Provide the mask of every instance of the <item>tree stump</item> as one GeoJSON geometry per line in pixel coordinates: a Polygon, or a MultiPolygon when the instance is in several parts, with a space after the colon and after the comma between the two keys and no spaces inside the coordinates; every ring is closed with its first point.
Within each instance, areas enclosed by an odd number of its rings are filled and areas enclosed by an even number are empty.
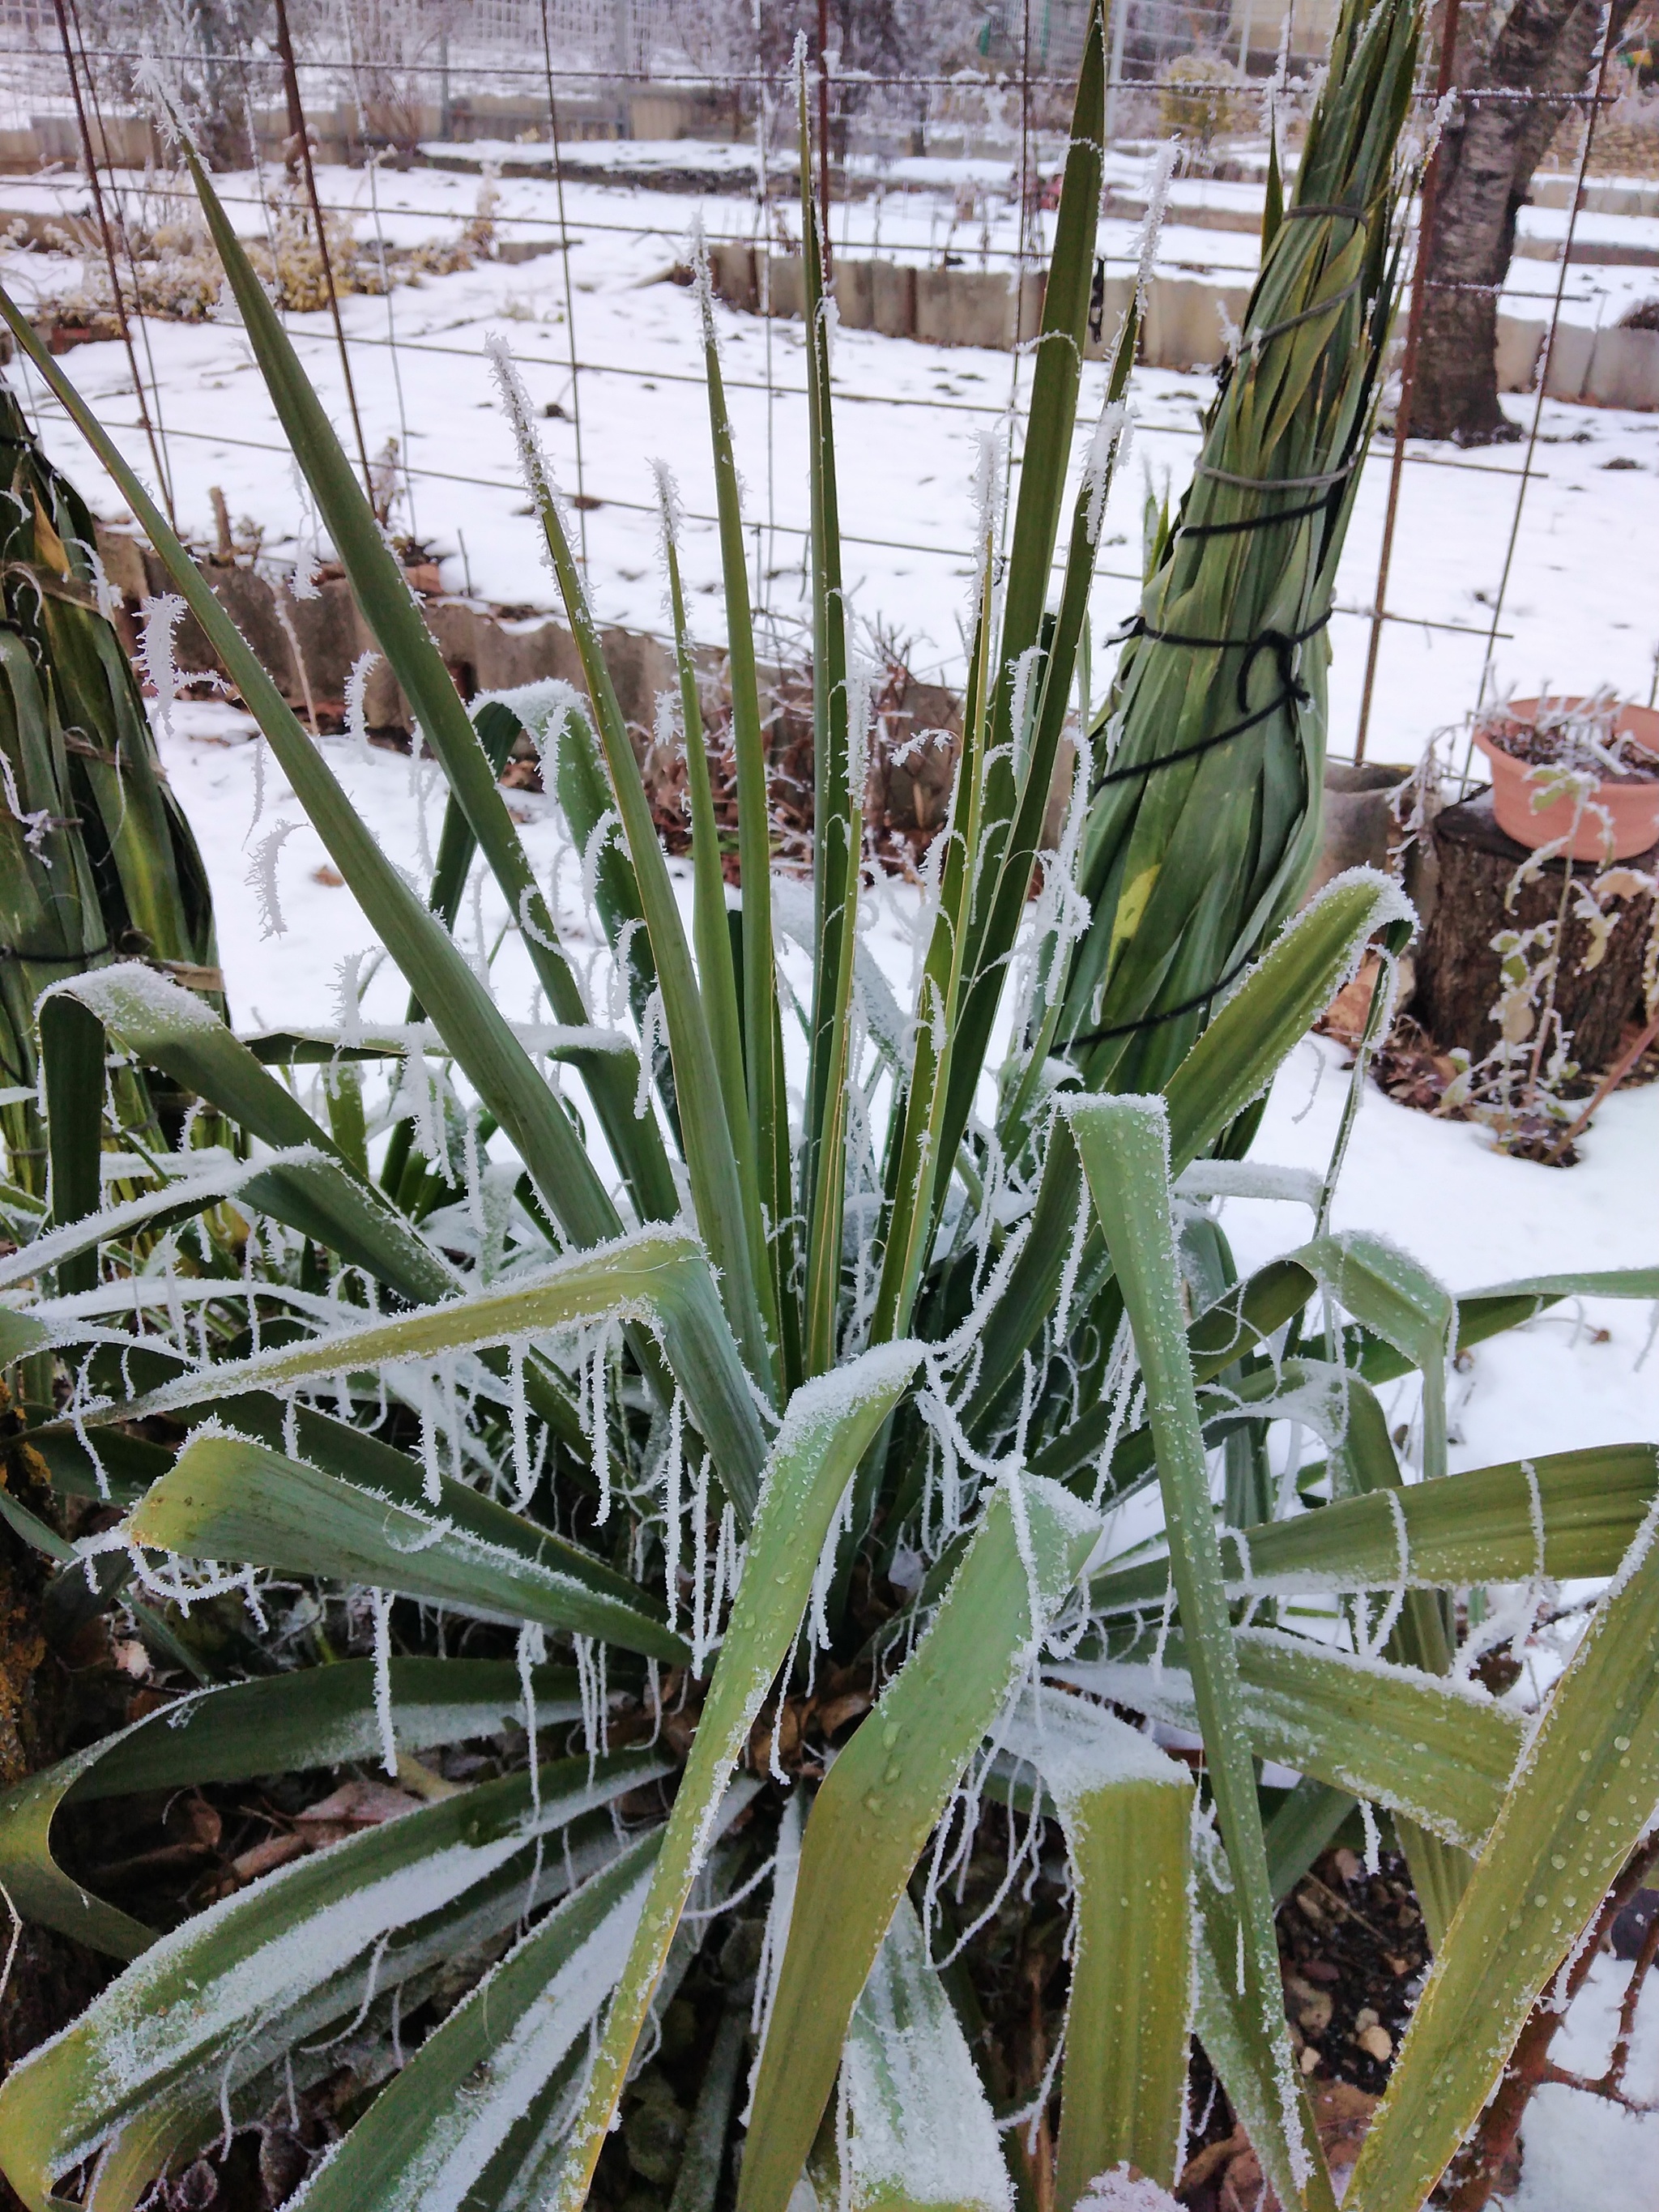
{"type": "MultiPolygon", "coordinates": [[[[1438,897],[1418,957],[1413,1013],[1443,1050],[1463,1046],[1478,1062],[1499,1040],[1492,1011],[1504,988],[1493,940],[1505,931],[1525,932],[1555,921],[1561,909],[1566,861],[1548,860],[1507,897],[1528,854],[1495,823],[1489,793],[1482,793],[1438,814],[1431,833],[1438,871],[1438,897]]],[[[1644,951],[1655,920],[1653,895],[1633,879],[1659,872],[1659,846],[1607,870],[1575,862],[1559,945],[1553,1000],[1563,1028],[1572,1034],[1571,1055],[1586,1072],[1600,1069],[1617,1055],[1621,1033],[1639,1006],[1644,951]],[[1602,881],[1600,906],[1613,923],[1599,962],[1586,969],[1597,933],[1580,909],[1579,889],[1602,881]]],[[[1528,956],[1534,970],[1548,951],[1540,946],[1528,956]]]]}

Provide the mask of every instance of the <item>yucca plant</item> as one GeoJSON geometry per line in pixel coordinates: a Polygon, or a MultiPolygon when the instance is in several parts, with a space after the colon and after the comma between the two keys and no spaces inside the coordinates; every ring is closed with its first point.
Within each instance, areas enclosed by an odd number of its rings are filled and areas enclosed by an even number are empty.
{"type": "MultiPolygon", "coordinates": [[[[101,1496],[124,1510],[77,1548],[9,1491],[5,1516],[76,1574],[128,1573],[187,1649],[192,1607],[240,1591],[373,1593],[371,1650],[211,1684],[0,1797],[0,1881],[23,1918],[62,1929],[128,1963],[79,2019],[0,2087],[0,2165],[35,2211],[131,2208],[211,2147],[329,2087],[337,2138],[291,2200],[322,2208],[582,2205],[627,2090],[724,1905],[767,1897],[767,1934],[753,2009],[712,2033],[673,2212],[709,2212],[739,2144],[739,2212],[780,2212],[794,2201],[1010,2207],[998,2117],[937,1964],[963,1850],[994,1798],[1030,1850],[1063,1837],[1073,1943],[1055,2166],[1040,2177],[1067,2212],[1101,2176],[1131,2168],[1167,2190],[1176,2179],[1196,2035],[1282,2201],[1334,2207],[1333,2190],[1291,2061],[1272,1929],[1274,1902],[1358,1799],[1386,1807],[1434,1874],[1435,1967],[1347,2202],[1414,2212],[1492,2087],[1510,2042],[1659,1802],[1659,1455],[1648,1445],[1446,1474],[1445,1367],[1453,1352],[1577,1290],[1651,1297],[1659,1274],[1551,1278],[1455,1301],[1393,1248],[1323,1233],[1329,1191],[1217,1162],[1214,1152],[1379,931],[1397,946],[1410,915],[1385,880],[1342,878],[1273,943],[1157,1091],[1108,1097],[1024,1048],[970,1046],[973,915],[1015,949],[1064,716],[1134,330],[1073,503],[1059,606],[1044,611],[1064,498],[1101,181],[1104,27],[1097,7],[1082,68],[1009,561],[987,501],[963,739],[952,813],[935,850],[918,983],[901,1010],[860,943],[867,689],[848,651],[837,528],[828,322],[802,127],[809,314],[817,757],[815,875],[809,920],[773,883],[735,459],[706,288],[702,298],[728,604],[743,904],[726,907],[665,483],[665,564],[677,629],[695,877],[688,932],[607,673],[556,495],[509,360],[496,359],[587,691],[521,700],[632,994],[632,1027],[605,1027],[562,951],[476,730],[204,174],[190,155],[207,219],[295,457],[451,789],[437,876],[423,903],[349,801],[104,430],[1,295],[20,341],[117,480],[409,987],[404,1023],[240,1040],[198,998],[133,964],[55,986],[102,1035],[209,1103],[246,1139],[158,1159],[151,1187],[0,1258],[0,1360],[52,1356],[63,1410],[33,1424],[13,1455],[40,1486],[101,1496]],[[430,1802],[222,1897],[163,1934],[94,1895],[60,1864],[58,1809],[143,1790],[378,1761],[430,1802]],[[1446,1592],[1572,1574],[1613,1578],[1543,1715],[1532,1726],[1450,1665],[1446,1592]],[[506,893],[553,1021],[515,1027],[446,927],[474,854],[506,893]],[[1205,1210],[1217,1193],[1295,1188],[1318,1231],[1241,1283],[1205,1210]],[[788,1764],[781,1752],[815,1668],[857,1666],[830,1759],[788,1764]],[[526,1763],[458,1788],[413,1757],[518,1723],[526,1763]],[[1420,1481],[1407,1481],[1376,1387],[1422,1378],[1420,1481]],[[1269,1480],[1264,1441],[1281,1426],[1325,1438],[1324,1471],[1269,1480]],[[1291,1759],[1306,1778],[1267,1823],[1255,1761],[1291,1759]],[[1201,1775],[1133,1724],[1158,1715],[1197,1729],[1201,1775]],[[809,1002],[786,994],[775,931],[800,939],[814,964],[809,1002]],[[542,1731],[580,1726],[574,1754],[540,1763],[542,1731]]],[[[1075,925],[1068,852],[1046,863],[1043,921],[1075,925]]]]}
{"type": "MultiPolygon", "coordinates": [[[[34,1217],[47,1186],[46,1143],[38,1106],[35,1000],[70,974],[119,958],[147,957],[222,1004],[207,877],[189,826],[162,775],[143,697],[114,627],[89,511],[68,480],[45,459],[11,393],[0,388],[0,453],[3,453],[5,497],[0,503],[0,1128],[16,1205],[34,1217]]],[[[121,1119],[163,1145],[167,1142],[141,1084],[121,1080],[121,1119]]],[[[53,1049],[73,1058],[84,1030],[71,1006],[46,1018],[53,1049]]],[[[100,1199],[95,1158],[90,1182],[71,1196],[75,1211],[89,1211],[100,1199]]],[[[75,1079],[92,1084],[95,1119],[104,1085],[96,1060],[75,1079]]],[[[78,1159],[63,1170],[72,1182],[83,1165],[78,1159]]]]}
{"type": "Polygon", "coordinates": [[[1093,924],[1048,993],[1054,1035],[1096,1088],[1148,1089],[1165,1080],[1202,1026],[1215,1000],[1302,899],[1319,849],[1326,738],[1326,671],[1336,572],[1373,423],[1398,289],[1401,210],[1412,185],[1413,149],[1402,143],[1419,43],[1416,12],[1399,6],[1367,16],[1345,10],[1334,34],[1328,85],[1310,118],[1287,204],[1271,140],[1261,266],[1235,349],[1206,417],[1199,465],[1173,519],[1159,518],[1140,607],[1094,731],[1090,811],[1078,872],[1093,924]]]}

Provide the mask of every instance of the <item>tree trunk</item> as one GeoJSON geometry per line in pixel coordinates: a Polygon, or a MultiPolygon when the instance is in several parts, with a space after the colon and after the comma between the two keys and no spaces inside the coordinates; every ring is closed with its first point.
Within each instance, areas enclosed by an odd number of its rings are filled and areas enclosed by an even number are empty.
{"type": "MultiPolygon", "coordinates": [[[[1505,931],[1526,932],[1556,921],[1561,913],[1566,864],[1559,859],[1545,863],[1535,877],[1516,889],[1516,877],[1528,854],[1497,827],[1487,793],[1443,811],[1431,830],[1440,880],[1433,915],[1419,953],[1413,1012],[1440,1048],[1463,1047],[1479,1061],[1499,1040],[1491,1012],[1504,988],[1493,939],[1505,931]]],[[[1592,966],[1594,935],[1569,888],[1566,922],[1560,936],[1552,1000],[1560,1027],[1572,1035],[1572,1056],[1584,1071],[1598,1071],[1615,1057],[1626,1025],[1641,1005],[1644,956],[1653,917],[1653,897],[1636,886],[1659,860],[1657,849],[1624,863],[1618,872],[1632,883],[1605,893],[1605,913],[1613,924],[1592,966]]],[[[1574,882],[1587,887],[1601,872],[1581,862],[1574,866],[1574,882]]],[[[1528,963],[1539,973],[1549,951],[1539,947],[1528,963]]],[[[1559,1034],[1553,1026],[1545,1050],[1553,1050],[1559,1034]]]]}
{"type": "MultiPolygon", "coordinates": [[[[1528,202],[1534,169],[1589,75],[1602,19],[1601,0],[1517,0],[1507,15],[1491,4],[1462,8],[1455,81],[1461,92],[1460,109],[1445,125],[1440,149],[1437,195],[1428,250],[1423,320],[1409,420],[1413,434],[1474,446],[1520,435],[1499,404],[1497,385],[1497,325],[1499,294],[1512,258],[1518,211],[1528,202]],[[1542,94],[1536,100],[1480,97],[1482,93],[1542,94]]],[[[1617,40],[1634,0],[1613,0],[1607,35],[1617,40]]]]}

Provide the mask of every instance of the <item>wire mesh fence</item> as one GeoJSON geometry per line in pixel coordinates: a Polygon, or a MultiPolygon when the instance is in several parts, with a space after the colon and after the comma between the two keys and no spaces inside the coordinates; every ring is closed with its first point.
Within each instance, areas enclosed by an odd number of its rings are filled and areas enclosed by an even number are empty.
{"type": "MultiPolygon", "coordinates": [[[[581,427],[598,395],[697,380],[696,373],[583,338],[583,308],[572,285],[567,181],[582,179],[580,231],[625,244],[664,237],[661,209],[636,214],[630,186],[644,183],[704,201],[711,241],[749,252],[764,345],[731,379],[765,407],[765,476],[755,521],[757,585],[802,555],[805,526],[779,507],[776,410],[799,403],[799,362],[775,333],[770,285],[787,282],[795,169],[788,69],[798,31],[823,76],[830,235],[848,254],[1001,273],[1014,303],[1008,384],[982,395],[843,384],[837,396],[863,420],[925,406],[992,424],[1010,416],[1036,314],[1023,305],[1042,261],[1087,0],[996,0],[974,7],[867,0],[795,9],[762,0],[355,0],[349,8],[295,0],[291,74],[259,8],[141,7],[125,0],[0,0],[0,156],[12,170],[58,163],[86,175],[109,264],[108,294],[125,337],[133,415],[111,422],[147,434],[162,489],[171,489],[170,445],[205,441],[283,457],[276,440],[197,427],[156,367],[133,240],[190,220],[190,198],[156,130],[145,70],[159,73],[195,114],[225,177],[226,203],[268,231],[280,196],[297,204],[296,144],[318,170],[310,209],[282,217],[318,231],[334,331],[291,319],[308,357],[337,356],[355,420],[351,362],[390,368],[402,418],[404,371],[469,349],[399,325],[387,259],[406,252],[383,226],[377,176],[417,163],[543,179],[554,197],[532,208],[491,210],[489,252],[501,259],[562,255],[563,295],[557,346],[520,355],[558,380],[550,408],[574,424],[574,485],[583,529],[641,531],[649,503],[595,469],[581,427]],[[386,294],[382,323],[340,322],[326,246],[353,258],[338,287],[386,294]],[[339,193],[333,169],[343,163],[368,175],[374,238],[357,242],[364,196],[339,193]]],[[[1109,135],[1121,150],[1179,128],[1196,171],[1259,182],[1259,103],[1261,81],[1276,74],[1278,123],[1293,138],[1300,100],[1329,36],[1334,0],[1298,0],[1287,15],[1261,0],[1186,6],[1171,0],[1124,0],[1112,11],[1109,135]]],[[[507,477],[415,455],[405,424],[396,463],[409,515],[465,541],[466,493],[515,489],[507,477]]],[[[1487,670],[1504,628],[1504,584],[1486,619],[1448,619],[1448,610],[1347,604],[1358,650],[1390,622],[1484,641],[1487,670]]],[[[1524,459],[1406,450],[1404,466],[1514,481],[1511,556],[1528,486],[1541,478],[1536,414],[1524,459]]],[[[958,569],[964,550],[946,532],[877,522],[848,543],[958,569]]],[[[1164,409],[1160,433],[1195,441],[1197,425],[1164,409]]],[[[1547,360],[1566,295],[1559,285],[1548,310],[1547,360]]],[[[1108,580],[1138,584],[1138,570],[1107,561],[1108,580]]]]}

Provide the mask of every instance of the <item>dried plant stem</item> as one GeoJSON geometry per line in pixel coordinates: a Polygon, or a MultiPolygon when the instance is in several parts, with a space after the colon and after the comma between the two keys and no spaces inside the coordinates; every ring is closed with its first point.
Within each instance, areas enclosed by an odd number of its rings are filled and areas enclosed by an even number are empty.
{"type": "Polygon", "coordinates": [[[1552,1164],[1559,1161],[1585,1129],[1607,1097],[1624,1081],[1647,1050],[1659,1039],[1659,1012],[1656,1012],[1641,1032],[1613,1066],[1607,1071],[1591,1097],[1575,1121],[1559,1138],[1547,1157],[1552,1164]]]}
{"type": "MultiPolygon", "coordinates": [[[[1568,1969],[1564,1993],[1559,1999],[1554,1987],[1546,1988],[1533,2008],[1468,2152],[1451,2170],[1456,2178],[1448,2212],[1483,2212],[1496,2189],[1500,2171],[1513,2150],[1528,2105],[1536,2088],[1551,2081],[1624,2100],[1617,2084],[1587,2081],[1554,2068],[1548,2057],[1552,2043],[1620,1912],[1644,1886],[1649,1872],[1659,1860],[1659,1839],[1636,1853],[1603,1902],[1589,1936],[1568,1969]]],[[[1659,1942],[1657,1915],[1643,1952],[1651,1966],[1650,1950],[1659,1942]]],[[[1621,2009],[1620,2034],[1627,2049],[1629,2025],[1621,2009]]],[[[1638,1992],[1644,1969],[1632,1974],[1631,1989],[1638,1992]]],[[[1613,2055],[1621,2078],[1624,2064],[1616,2042],[1613,2055]]],[[[1628,1991],[1626,1999],[1633,2020],[1633,2003],[1628,1991]]]]}

